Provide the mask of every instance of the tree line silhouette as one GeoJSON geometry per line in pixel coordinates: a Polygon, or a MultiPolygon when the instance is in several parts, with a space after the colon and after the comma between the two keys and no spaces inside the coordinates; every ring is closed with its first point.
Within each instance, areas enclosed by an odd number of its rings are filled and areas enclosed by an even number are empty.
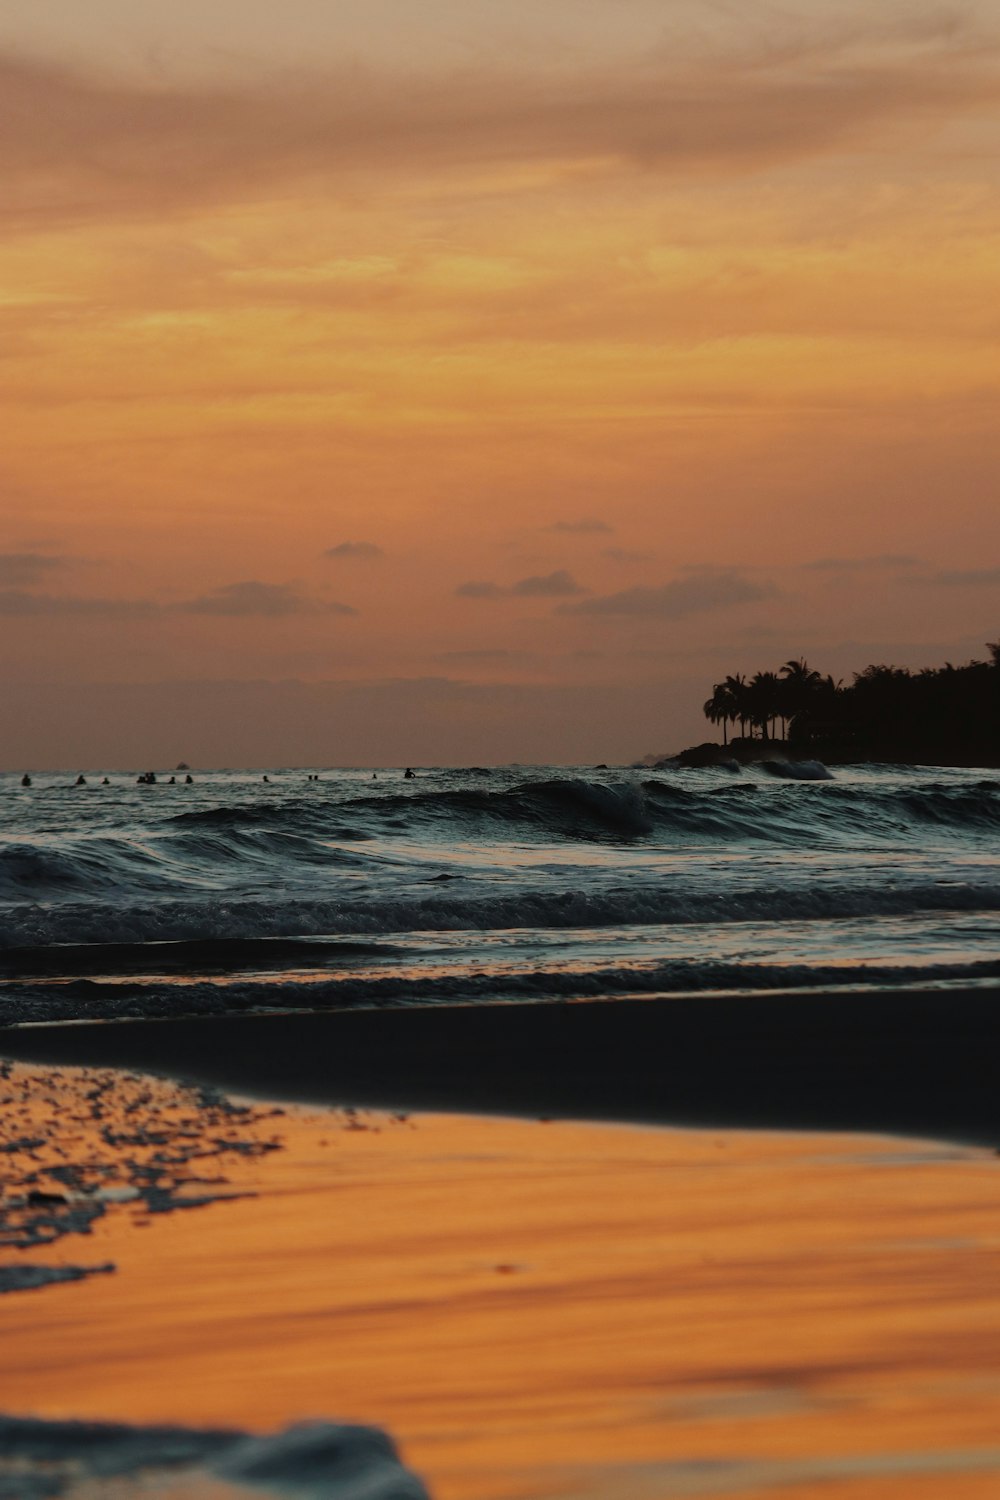
{"type": "Polygon", "coordinates": [[[868,759],[992,765],[1000,763],[1000,641],[988,643],[989,659],[916,670],[881,664],[868,666],[847,685],[810,667],[803,657],[787,661],[776,671],[759,672],[750,678],[737,673],[714,685],[712,695],[703,705],[706,719],[722,728],[724,749],[758,755],[766,744],[786,743],[790,749],[834,760],[868,759]]]}

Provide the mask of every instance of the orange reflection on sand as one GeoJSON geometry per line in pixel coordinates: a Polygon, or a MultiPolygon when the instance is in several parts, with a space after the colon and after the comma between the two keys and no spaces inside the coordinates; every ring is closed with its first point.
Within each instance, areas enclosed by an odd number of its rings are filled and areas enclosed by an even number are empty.
{"type": "MultiPolygon", "coordinates": [[[[986,1151],[871,1138],[677,1131],[439,1116],[394,1117],[291,1111],[280,1123],[285,1151],[225,1168],[233,1187],[256,1186],[259,1196],[156,1219],[140,1232],[124,1208],[96,1225],[84,1259],[116,1261],[116,1275],[0,1299],[0,1409],[25,1413],[268,1427],[321,1414],[387,1426],[439,1500],[737,1495],[741,1497],[986,1500],[1000,1485],[1000,1164],[986,1151]]],[[[31,1260],[82,1258],[63,1242],[31,1260]]]]}

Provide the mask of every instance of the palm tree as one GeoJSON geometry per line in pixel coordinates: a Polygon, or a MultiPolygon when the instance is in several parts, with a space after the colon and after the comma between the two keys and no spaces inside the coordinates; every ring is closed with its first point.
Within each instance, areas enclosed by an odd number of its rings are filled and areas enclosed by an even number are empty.
{"type": "Polygon", "coordinates": [[[761,738],[765,741],[769,741],[768,727],[778,715],[781,684],[777,675],[772,672],[756,673],[749,685],[748,695],[751,706],[751,721],[761,729],[761,738]]]}
{"type": "Polygon", "coordinates": [[[748,685],[744,674],[727,675],[723,685],[730,703],[730,719],[734,723],[739,719],[741,736],[745,738],[747,721],[750,717],[747,699],[748,685]]]}
{"type": "Polygon", "coordinates": [[[792,721],[797,715],[807,711],[815,700],[822,678],[819,672],[808,667],[804,658],[788,660],[780,669],[780,675],[783,679],[780,698],[783,733],[785,737],[785,719],[792,721]]]}
{"type": "Polygon", "coordinates": [[[725,684],[714,684],[712,697],[705,702],[703,709],[706,718],[713,724],[721,722],[723,730],[723,747],[728,745],[726,725],[731,716],[732,706],[725,684]]]}

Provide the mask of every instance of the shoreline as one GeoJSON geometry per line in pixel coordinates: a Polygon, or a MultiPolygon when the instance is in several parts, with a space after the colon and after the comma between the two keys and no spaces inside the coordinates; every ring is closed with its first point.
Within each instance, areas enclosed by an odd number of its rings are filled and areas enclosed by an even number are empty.
{"type": "MultiPolygon", "coordinates": [[[[228,1202],[150,1220],[147,1204],[123,1201],[93,1225],[92,1249],[115,1263],[118,1274],[0,1299],[0,1408],[57,1425],[29,1431],[36,1452],[68,1458],[66,1419],[177,1427],[171,1443],[202,1445],[216,1428],[262,1435],[275,1500],[296,1485],[315,1488],[335,1455],[290,1446],[279,1430],[304,1418],[379,1426],[436,1500],[694,1500],[710,1495],[856,1500],[858,1492],[980,1500],[995,1494],[1000,1458],[996,1442],[1000,1314],[995,1245],[997,1159],[993,1151],[879,1137],[648,1129],[602,1124],[287,1108],[280,1116],[281,1149],[262,1157],[232,1156],[228,1202]]],[[[89,1112],[100,1076],[66,1070],[23,1080],[89,1112]]],[[[122,1096],[102,1090],[88,1138],[118,1117],[139,1126],[129,1093],[146,1082],[133,1074],[122,1096]]],[[[149,1430],[124,1432],[130,1463],[147,1460],[149,1430]]],[[[170,1494],[203,1495],[204,1479],[173,1472],[170,1494]]],[[[48,1263],[64,1254],[55,1244],[36,1253],[48,1263]]]]}
{"type": "Polygon", "coordinates": [[[189,1079],[260,1098],[390,1109],[744,1129],[859,1131],[1000,1146],[1000,1105],[993,1062],[1000,1005],[1000,985],[972,988],[738,995],[497,1005],[442,1005],[378,1010],[273,1013],[192,1019],[89,1022],[0,1029],[0,1056],[31,1063],[134,1068],[189,1079]]]}
{"type": "MultiPolygon", "coordinates": [[[[1000,986],[974,989],[696,996],[672,999],[248,1015],[185,1020],[50,1024],[0,1030],[0,1057],[14,1058],[12,1131],[26,1133],[42,1103],[63,1125],[45,1134],[62,1184],[77,1185],[66,1149],[95,1173],[94,1133],[118,1174],[105,1179],[109,1210],[85,1229],[89,1270],[115,1271],[0,1298],[0,1410],[58,1424],[40,1437],[63,1441],[64,1418],[173,1426],[198,1444],[205,1428],[240,1429],[284,1454],[290,1484],[304,1477],[279,1428],[306,1418],[378,1426],[437,1500],[696,1500],[708,1494],[854,1500],[859,1483],[892,1493],[987,1500],[999,1475],[995,1205],[1000,1106],[994,1098],[992,1056],[1000,986]],[[275,1110],[225,1098],[216,1089],[286,1102],[275,1110]],[[145,1072],[190,1080],[194,1088],[148,1080],[145,1072]],[[50,1070],[32,1081],[20,1063],[50,1070]]],[[[38,1275],[61,1281],[69,1244],[39,1242],[29,1249],[38,1275]]],[[[27,1173],[42,1173],[41,1213],[58,1216],[44,1154],[23,1158],[27,1173]]]]}

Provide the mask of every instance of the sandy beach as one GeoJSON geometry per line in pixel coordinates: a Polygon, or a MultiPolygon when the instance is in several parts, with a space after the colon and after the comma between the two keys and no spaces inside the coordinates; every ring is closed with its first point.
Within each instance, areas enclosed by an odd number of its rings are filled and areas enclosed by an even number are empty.
{"type": "Polygon", "coordinates": [[[1000,210],[1000,2],[847,6],[840,0],[342,0],[0,1],[0,690],[0,1500],[999,1500],[1000,1485],[1000,373],[995,312],[1000,210]]]}
{"type": "MultiPolygon", "coordinates": [[[[194,1073],[281,1096],[282,1067],[298,1056],[302,1091],[328,1099],[327,1107],[252,1106],[246,1116],[218,1116],[197,1138],[245,1144],[182,1170],[213,1178],[222,1201],[161,1215],[121,1194],[88,1233],[2,1257],[58,1266],[84,1259],[115,1271],[0,1299],[0,1410],[26,1415],[271,1430],[307,1416],[385,1427],[437,1500],[639,1500],[707,1495],[862,1500],[993,1496],[1000,1478],[1000,1231],[995,1207],[1000,1164],[991,1146],[841,1132],[658,1128],[568,1119],[562,1108],[519,1119],[462,1112],[478,1081],[467,1069],[473,1013],[484,1056],[492,1044],[488,1012],[453,1012],[385,1015],[256,1017],[240,1021],[8,1031],[0,1049],[85,1062],[176,1066],[182,1044],[194,1073]],[[366,1109],[366,1094],[401,1092],[407,1056],[412,1093],[437,1097],[435,1111],[366,1109]],[[359,1068],[353,1094],[335,1064],[345,1034],[359,1068]],[[378,1033],[385,1077],[373,1080],[361,1041],[378,1033]],[[457,1050],[433,1072],[444,1029],[457,1050]]],[[[87,1150],[88,1129],[118,1139],[109,1123],[120,1097],[133,1138],[144,1128],[137,1075],[19,1065],[10,1074],[20,1099],[55,1098],[74,1127],[70,1156],[87,1150]],[[94,1080],[105,1080],[99,1124],[85,1120],[94,1080]]],[[[525,1060],[521,1115],[530,1113],[530,1056],[547,1066],[540,1027],[563,1025],[567,1089],[581,1086],[571,1028],[579,1014],[598,1027],[601,1007],[505,1008],[525,1060]]],[[[985,1024],[992,997],[971,993],[958,1003],[953,1036],[975,1051],[975,1015],[985,1024]]],[[[191,1115],[191,1096],[170,1105],[170,1084],[156,1084],[154,1134],[191,1115]]],[[[507,1057],[477,1079],[493,1109],[507,1057]]],[[[895,1107],[921,1092],[911,1051],[895,1107]]],[[[604,1062],[605,1090],[588,1112],[612,1114],[614,1070],[604,1062]]],[[[945,1103],[956,1051],[937,1057],[945,1103]]],[[[635,1112],[651,1111],[638,1058],[635,1112]]],[[[704,1098],[703,1109],[720,1108],[724,1089],[704,1098]]],[[[178,1183],[176,1195],[209,1192],[178,1183]]]]}

